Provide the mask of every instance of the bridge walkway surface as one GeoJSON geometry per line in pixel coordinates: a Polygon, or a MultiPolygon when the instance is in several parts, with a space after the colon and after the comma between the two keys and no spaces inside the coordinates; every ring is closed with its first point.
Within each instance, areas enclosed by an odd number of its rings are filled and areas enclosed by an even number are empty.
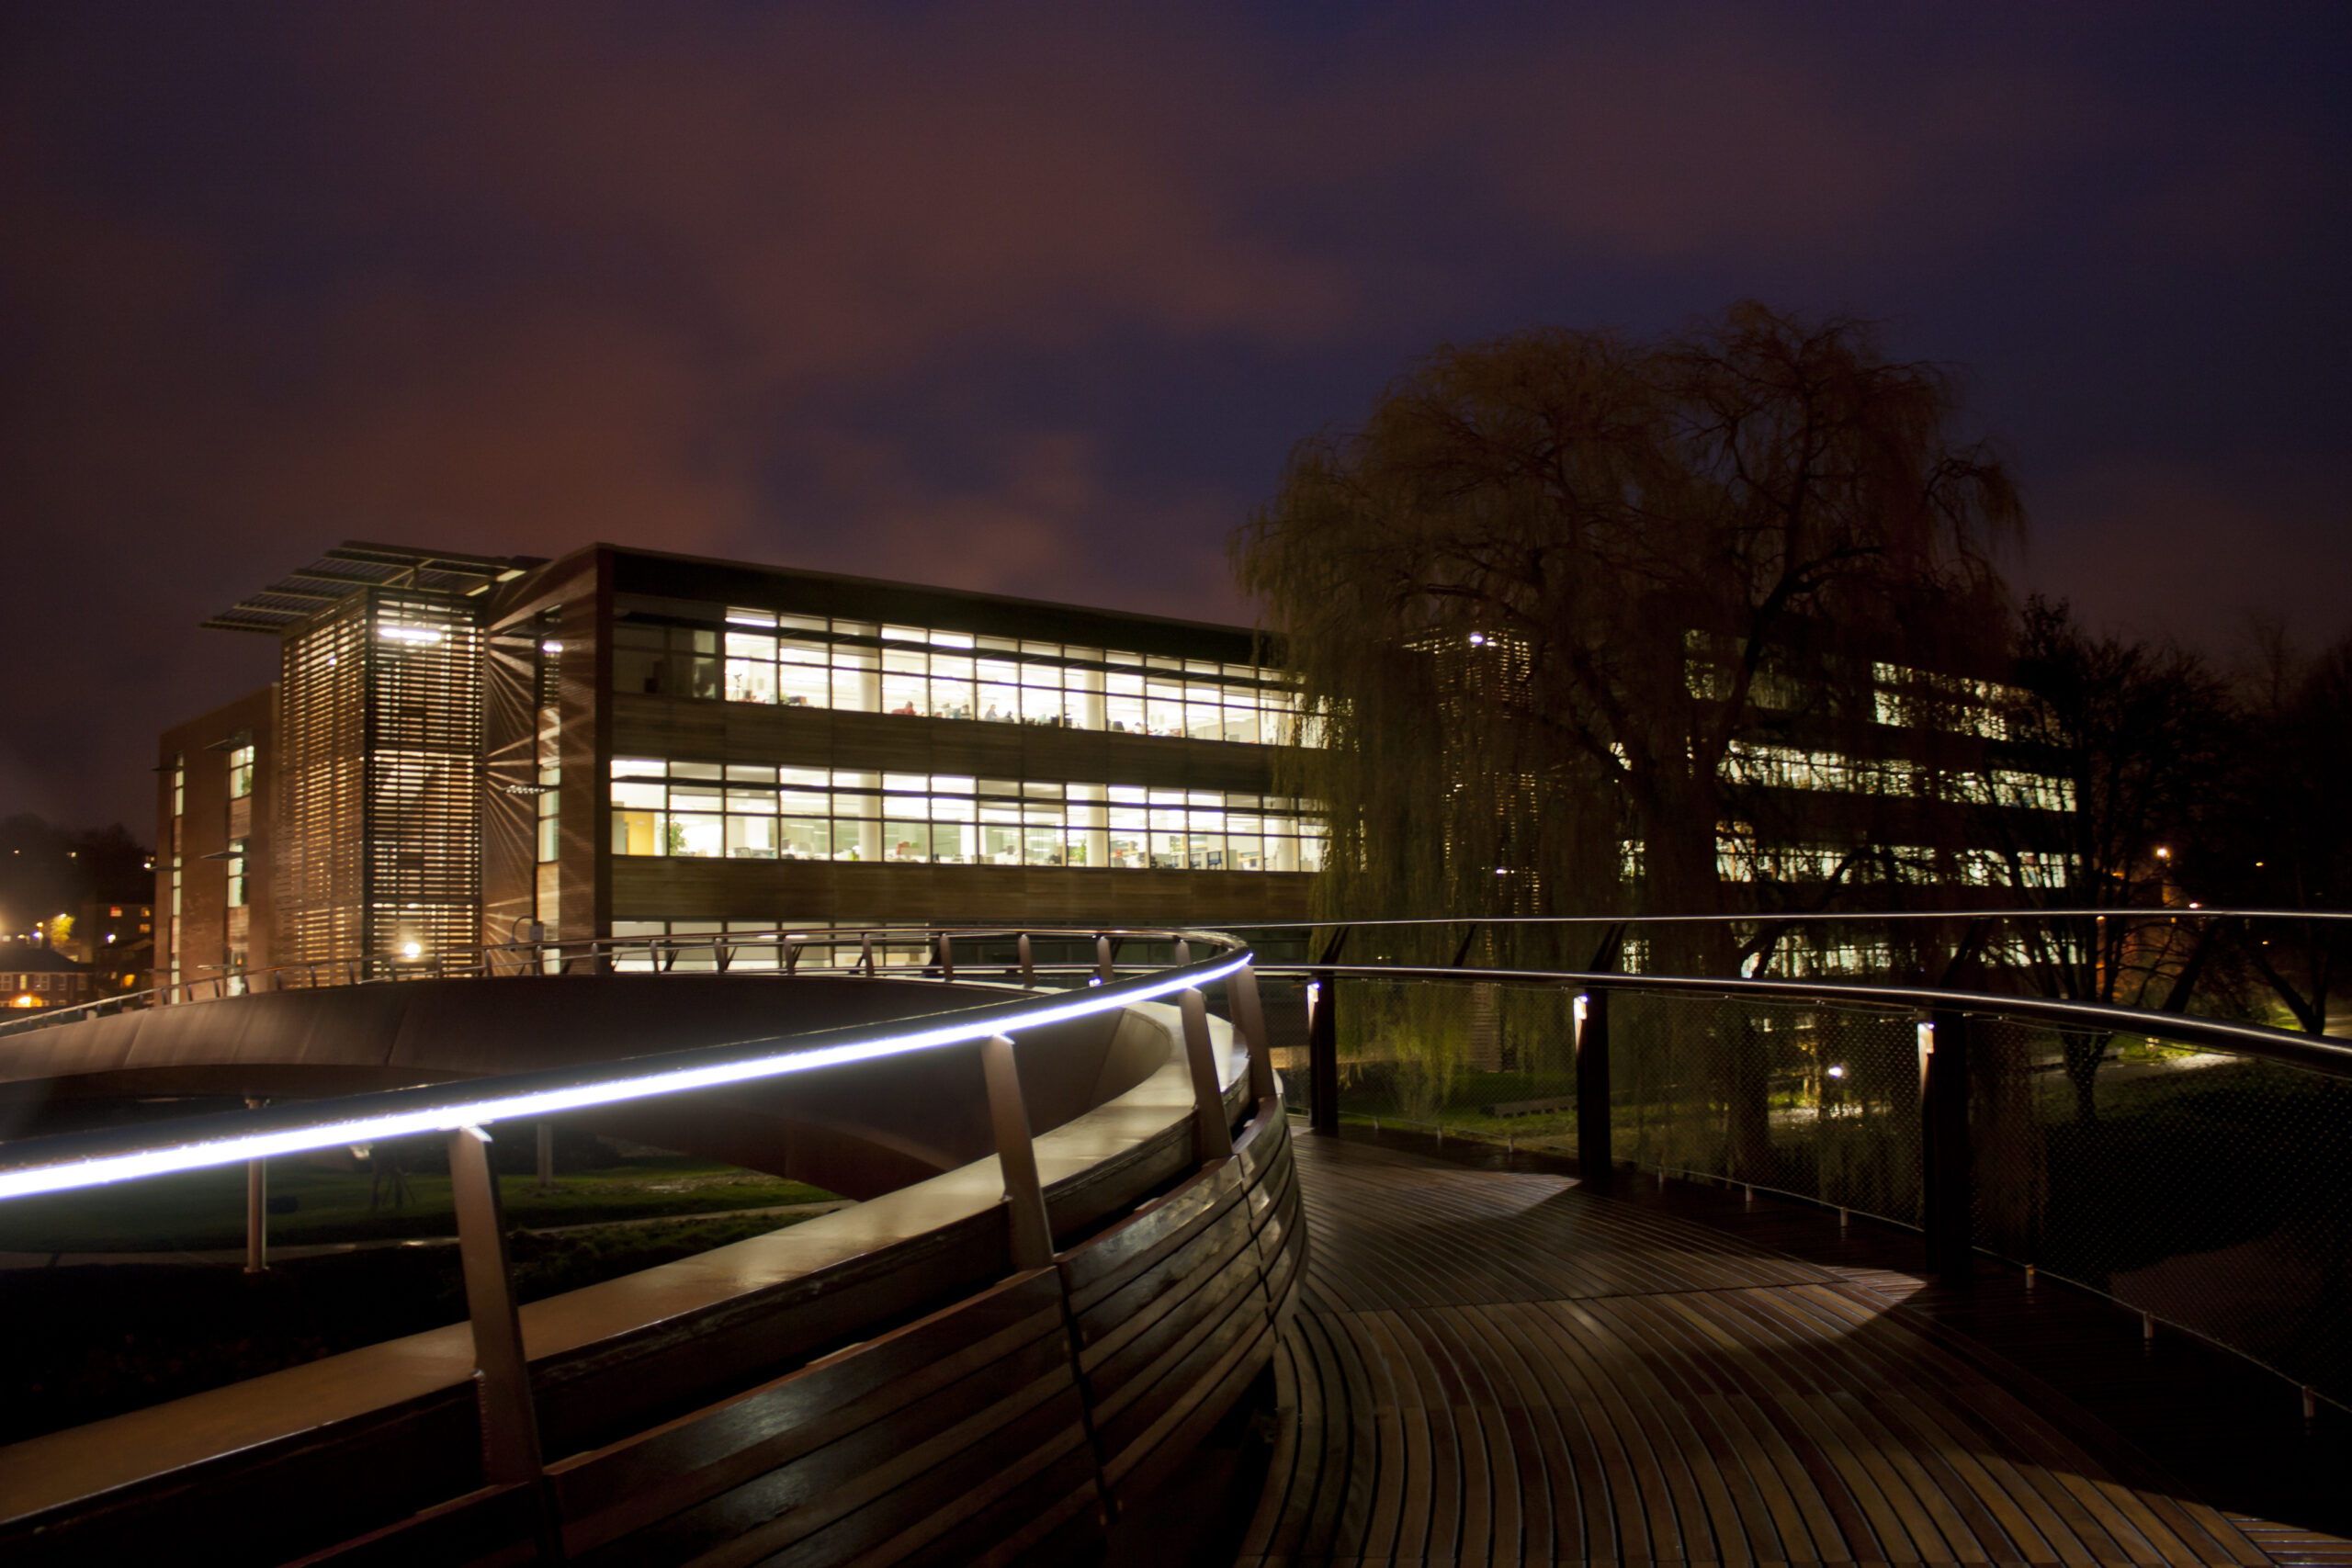
{"type": "MultiPolygon", "coordinates": [[[[1782,1204],[1781,1221],[1719,1224],[1666,1202],[1594,1196],[1566,1175],[1469,1167],[1368,1141],[1305,1137],[1295,1143],[1311,1250],[1300,1310],[1275,1359],[1280,1423],[1265,1491],[1241,1546],[1242,1568],[1283,1564],[1663,1563],[2313,1564],[2352,1562],[2345,1541],[2209,1506],[2065,1393],[1967,1331],[1977,1292],[1955,1312],[1922,1305],[1940,1289],[1908,1272],[1835,1260],[1843,1241],[1803,1257],[1770,1246],[1771,1224],[1838,1235],[1834,1216],[1782,1204]]],[[[2137,1328],[2115,1305],[2077,1292],[2051,1310],[2078,1335],[2083,1304],[2137,1328]]],[[[1755,1206],[1719,1189],[1697,1206],[1750,1213],[1755,1206]]]]}

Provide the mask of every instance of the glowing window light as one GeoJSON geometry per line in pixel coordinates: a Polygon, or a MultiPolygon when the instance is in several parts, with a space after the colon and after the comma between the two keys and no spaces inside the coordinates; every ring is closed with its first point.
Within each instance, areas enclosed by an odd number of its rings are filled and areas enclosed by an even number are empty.
{"type": "Polygon", "coordinates": [[[492,1079],[477,1086],[493,1092],[430,1108],[356,1117],[285,1131],[203,1139],[173,1147],[0,1170],[0,1201],[295,1154],[564,1112],[865,1062],[1046,1026],[1206,985],[1234,974],[1252,961],[1246,950],[1192,972],[1161,977],[1114,995],[1100,992],[992,1014],[984,1020],[944,1023],[877,1040],[778,1053],[704,1066],[646,1071],[626,1077],[550,1089],[498,1094],[492,1079]]]}
{"type": "Polygon", "coordinates": [[[439,644],[444,638],[444,632],[437,628],[390,624],[385,624],[379,626],[379,637],[384,640],[406,643],[414,646],[426,646],[439,644]]]}

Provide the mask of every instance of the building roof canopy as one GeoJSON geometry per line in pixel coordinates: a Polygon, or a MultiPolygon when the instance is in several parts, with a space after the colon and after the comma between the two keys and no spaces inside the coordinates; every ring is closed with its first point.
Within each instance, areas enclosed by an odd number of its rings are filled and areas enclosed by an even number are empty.
{"type": "Polygon", "coordinates": [[[357,591],[379,587],[412,587],[455,596],[470,595],[543,563],[542,558],[485,556],[359,541],[345,541],[311,562],[199,624],[206,628],[277,634],[357,591]]]}

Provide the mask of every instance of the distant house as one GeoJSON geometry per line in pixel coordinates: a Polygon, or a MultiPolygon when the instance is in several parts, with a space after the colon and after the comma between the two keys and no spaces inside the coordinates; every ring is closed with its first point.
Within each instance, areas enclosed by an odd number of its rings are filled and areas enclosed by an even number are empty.
{"type": "Polygon", "coordinates": [[[0,944],[0,1006],[17,1009],[41,1009],[71,1006],[97,999],[98,977],[90,965],[76,962],[50,946],[22,942],[0,944]]]}

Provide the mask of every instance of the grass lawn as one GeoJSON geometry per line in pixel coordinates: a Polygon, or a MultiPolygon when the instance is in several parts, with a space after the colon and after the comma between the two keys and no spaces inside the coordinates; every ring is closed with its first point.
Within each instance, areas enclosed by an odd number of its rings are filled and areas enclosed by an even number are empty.
{"type": "MultiPolygon", "coordinates": [[[[247,1176],[238,1166],[0,1204],[0,1252],[73,1252],[207,1250],[243,1247],[247,1176]]],[[[607,1167],[559,1175],[548,1192],[529,1175],[501,1176],[501,1195],[509,1226],[534,1227],[604,1223],[825,1201],[835,1195],[806,1184],[681,1156],[648,1156],[607,1167]]],[[[288,1159],[269,1161],[268,1193],[280,1207],[291,1199],[292,1211],[269,1215],[269,1241],[281,1246],[452,1235],[455,1229],[448,1178],[438,1172],[408,1176],[406,1201],[393,1208],[388,1196],[371,1211],[369,1174],[322,1170],[288,1159]]]]}

